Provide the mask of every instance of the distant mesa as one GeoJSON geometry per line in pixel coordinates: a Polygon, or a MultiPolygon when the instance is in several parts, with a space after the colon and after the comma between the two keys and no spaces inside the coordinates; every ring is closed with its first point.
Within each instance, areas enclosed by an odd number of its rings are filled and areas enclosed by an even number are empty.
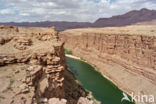
{"type": "Polygon", "coordinates": [[[140,10],[134,10],[129,12],[122,15],[114,16],[110,18],[101,18],[96,21],[93,25],[93,27],[106,27],[111,26],[109,27],[114,26],[122,26],[134,24],[139,22],[150,21],[154,19],[156,19],[156,10],[149,10],[145,8],[144,8],[140,10]]]}
{"type": "Polygon", "coordinates": [[[62,30],[67,29],[78,28],[95,27],[108,27],[123,26],[128,25],[135,24],[140,22],[151,21],[155,19],[156,19],[156,10],[151,10],[144,8],[140,10],[133,10],[129,12],[122,15],[113,16],[109,18],[101,18],[97,19],[94,23],[86,22],[75,22],[59,21],[50,21],[34,22],[24,22],[18,23],[14,22],[0,23],[0,25],[11,25],[16,26],[33,27],[48,27],[55,26],[57,30],[62,30]]]}

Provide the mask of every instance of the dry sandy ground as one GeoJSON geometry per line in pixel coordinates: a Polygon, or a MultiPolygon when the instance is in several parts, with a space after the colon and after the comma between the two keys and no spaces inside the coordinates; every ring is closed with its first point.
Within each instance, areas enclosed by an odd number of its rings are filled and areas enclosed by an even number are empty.
{"type": "Polygon", "coordinates": [[[141,22],[140,22],[135,25],[156,25],[156,19],[155,19],[151,21],[141,22]]]}
{"type": "MultiPolygon", "coordinates": [[[[16,100],[18,99],[19,101],[18,96],[18,94],[23,90],[25,90],[23,82],[25,79],[24,75],[25,77],[26,75],[26,69],[30,66],[22,64],[17,64],[15,65],[8,65],[4,67],[0,67],[0,88],[1,86],[0,93],[0,104],[10,104],[14,96],[15,97],[16,95],[17,99],[16,100]]],[[[28,97],[26,98],[29,98],[29,95],[31,97],[33,92],[32,93],[28,93],[27,95],[23,95],[28,97]]],[[[31,102],[31,98],[30,99],[31,102]]]]}
{"type": "Polygon", "coordinates": [[[66,54],[65,56],[75,59],[81,60],[80,59],[80,57],[78,57],[71,55],[66,54]]]}
{"type": "Polygon", "coordinates": [[[81,34],[86,32],[87,33],[100,33],[100,32],[104,34],[108,34],[107,35],[111,34],[115,35],[118,34],[123,35],[121,34],[128,35],[135,35],[133,34],[138,35],[145,35],[152,36],[156,36],[156,25],[134,25],[130,26],[116,27],[97,28],[93,28],[77,29],[70,29],[63,32],[66,32],[73,35],[76,31],[76,34],[74,35],[81,35],[81,34]]]}

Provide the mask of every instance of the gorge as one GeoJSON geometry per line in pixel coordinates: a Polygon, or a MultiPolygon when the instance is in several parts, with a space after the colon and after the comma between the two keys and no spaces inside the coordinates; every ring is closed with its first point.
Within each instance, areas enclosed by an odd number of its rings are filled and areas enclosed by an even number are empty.
{"type": "Polygon", "coordinates": [[[66,44],[65,43],[65,48],[71,50],[73,54],[74,55],[80,57],[84,59],[91,64],[96,66],[103,75],[114,83],[121,89],[129,94],[133,93],[136,94],[141,94],[152,95],[156,96],[156,93],[152,91],[156,91],[156,68],[156,59],[156,52],[156,47],[155,26],[126,26],[124,27],[119,27],[113,28],[109,27],[105,28],[96,28],[76,29],[72,29],[61,32],[59,35],[61,38],[66,44]]]}

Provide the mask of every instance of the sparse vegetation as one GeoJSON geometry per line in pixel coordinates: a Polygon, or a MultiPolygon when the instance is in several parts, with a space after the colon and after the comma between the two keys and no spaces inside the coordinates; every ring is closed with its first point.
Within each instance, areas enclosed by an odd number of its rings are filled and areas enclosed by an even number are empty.
{"type": "Polygon", "coordinates": [[[67,49],[64,49],[65,54],[69,54],[72,55],[72,51],[67,49]]]}
{"type": "Polygon", "coordinates": [[[4,99],[6,98],[0,95],[0,103],[2,99],[4,99]]]}
{"type": "Polygon", "coordinates": [[[13,78],[11,77],[13,76],[10,75],[6,76],[6,78],[13,78]]]}
{"type": "Polygon", "coordinates": [[[14,81],[15,80],[11,79],[9,84],[7,88],[3,91],[3,93],[8,92],[10,89],[12,92],[12,86],[14,82],[14,81]]]}
{"type": "Polygon", "coordinates": [[[0,95],[0,99],[5,99],[5,97],[0,95]]]}
{"type": "Polygon", "coordinates": [[[23,66],[22,65],[21,70],[25,70],[29,67],[27,66],[23,66]]]}
{"type": "Polygon", "coordinates": [[[81,56],[80,59],[80,60],[85,61],[81,56]]]}

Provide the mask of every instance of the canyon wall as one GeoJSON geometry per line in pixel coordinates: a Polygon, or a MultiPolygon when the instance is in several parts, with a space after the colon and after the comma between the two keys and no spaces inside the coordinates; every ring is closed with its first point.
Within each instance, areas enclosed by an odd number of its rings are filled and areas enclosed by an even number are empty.
{"type": "Polygon", "coordinates": [[[108,78],[112,81],[120,88],[129,93],[133,92],[136,93],[143,93],[152,94],[156,95],[156,93],[152,93],[152,87],[154,91],[156,88],[156,36],[148,33],[150,30],[147,31],[148,34],[145,32],[142,34],[137,33],[137,34],[130,34],[129,31],[133,32],[133,28],[131,27],[130,26],[131,30],[126,29],[123,28],[125,27],[121,27],[122,29],[119,28],[121,32],[118,31],[118,29],[114,30],[114,28],[98,29],[77,29],[67,30],[60,33],[61,40],[65,42],[65,48],[71,50],[72,50],[73,54],[84,59],[93,65],[94,65],[99,68],[99,70],[104,76],[108,78]]]}

